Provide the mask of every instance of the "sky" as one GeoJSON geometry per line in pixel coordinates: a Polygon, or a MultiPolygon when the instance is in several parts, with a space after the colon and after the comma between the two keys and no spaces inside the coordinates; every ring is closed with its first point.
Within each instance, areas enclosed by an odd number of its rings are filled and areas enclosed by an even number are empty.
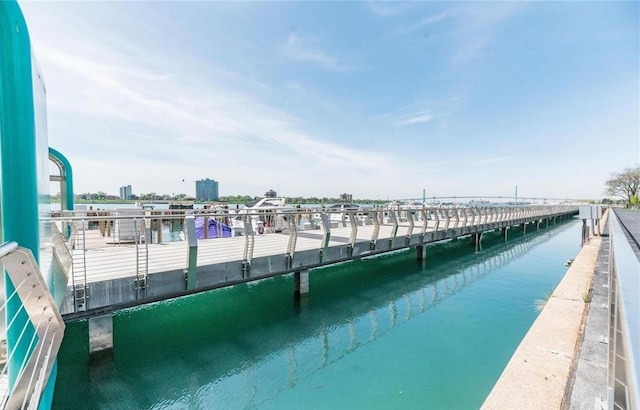
{"type": "Polygon", "coordinates": [[[120,186],[131,185],[134,193],[195,194],[195,180],[210,178],[219,181],[219,195],[260,195],[272,188],[281,196],[336,197],[344,192],[363,199],[405,199],[438,196],[511,196],[517,185],[519,197],[568,198],[603,198],[605,182],[613,173],[640,163],[640,2],[193,2],[189,1],[105,2],[23,2],[19,2],[28,26],[33,49],[46,84],[49,145],[64,154],[73,166],[75,193],[102,191],[117,195],[120,186]]]}

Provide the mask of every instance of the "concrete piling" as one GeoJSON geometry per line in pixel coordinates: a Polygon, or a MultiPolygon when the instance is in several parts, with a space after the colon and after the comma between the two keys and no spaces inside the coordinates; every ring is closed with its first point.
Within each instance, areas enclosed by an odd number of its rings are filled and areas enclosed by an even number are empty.
{"type": "Polygon", "coordinates": [[[294,295],[298,298],[304,297],[308,296],[309,292],[309,270],[303,270],[301,271],[296,271],[294,274],[294,295]]]}
{"type": "Polygon", "coordinates": [[[419,262],[424,262],[426,259],[426,247],[423,245],[420,245],[416,246],[416,260],[419,262]]]}
{"type": "Polygon", "coordinates": [[[101,355],[113,350],[113,318],[112,314],[105,314],[107,315],[98,316],[89,318],[88,322],[89,344],[89,352],[90,356],[101,355]]]}

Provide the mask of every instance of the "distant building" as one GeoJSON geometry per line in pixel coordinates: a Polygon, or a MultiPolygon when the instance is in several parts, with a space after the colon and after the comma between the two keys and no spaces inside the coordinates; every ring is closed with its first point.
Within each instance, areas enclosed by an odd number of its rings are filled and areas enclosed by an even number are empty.
{"type": "Polygon", "coordinates": [[[120,187],[120,199],[128,200],[131,199],[132,195],[132,189],[131,185],[126,185],[128,186],[124,186],[120,187]]]}
{"type": "Polygon", "coordinates": [[[196,200],[201,201],[218,201],[219,199],[218,182],[207,178],[202,180],[196,181],[196,200]]]}
{"type": "Polygon", "coordinates": [[[277,196],[277,192],[273,190],[269,190],[263,195],[267,198],[276,198],[277,196]]]}
{"type": "Polygon", "coordinates": [[[352,194],[342,193],[344,194],[340,194],[340,200],[348,202],[352,202],[352,194]]]}

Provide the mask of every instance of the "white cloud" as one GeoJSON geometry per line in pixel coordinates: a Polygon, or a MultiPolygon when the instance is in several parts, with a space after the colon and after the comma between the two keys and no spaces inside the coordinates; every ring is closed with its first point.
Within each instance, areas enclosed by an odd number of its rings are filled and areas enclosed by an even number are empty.
{"type": "MultiPolygon", "coordinates": [[[[620,87],[620,92],[606,92],[612,85],[604,81],[584,82],[601,88],[580,87],[576,98],[557,98],[557,106],[585,105],[569,121],[541,122],[532,117],[511,140],[492,122],[474,89],[480,76],[472,69],[497,39],[508,21],[523,7],[521,3],[375,3],[344,6],[363,13],[362,32],[375,33],[354,43],[341,41],[355,31],[335,24],[326,30],[320,26],[334,23],[317,21],[322,37],[312,37],[300,28],[300,15],[274,16],[278,24],[255,28],[248,4],[234,10],[215,2],[170,4],[90,2],[86,3],[33,2],[24,4],[33,44],[47,84],[49,141],[73,162],[76,190],[116,193],[119,186],[132,183],[135,192],[193,193],[193,180],[209,177],[220,181],[221,194],[261,194],[272,187],[284,195],[333,196],[346,191],[357,197],[405,198],[418,195],[425,186],[429,193],[459,195],[478,190],[491,195],[516,183],[524,190],[552,195],[554,190],[581,189],[549,184],[550,178],[566,170],[545,165],[545,176],[534,166],[525,166],[502,154],[513,151],[533,152],[529,142],[537,135],[551,135],[550,124],[562,124],[556,133],[568,145],[590,133],[592,140],[613,135],[622,144],[637,134],[637,97],[624,92],[635,87],[620,87]],[[224,25],[184,18],[205,9],[229,23],[224,25]],[[361,75],[351,86],[349,75],[333,76],[328,83],[325,72],[354,71],[354,60],[361,75]],[[480,129],[490,141],[502,141],[506,150],[496,153],[494,144],[482,144],[475,138],[480,129]],[[423,31],[380,33],[385,27],[408,26],[407,21],[423,31]],[[610,103],[592,107],[593,95],[612,95],[610,103]],[[391,97],[380,94],[391,81],[398,82],[391,97]],[[618,107],[606,116],[577,114],[599,112],[605,107],[618,107]],[[433,165],[434,159],[457,158],[456,163],[433,165]],[[584,128],[569,136],[569,124],[583,124],[584,128]],[[447,62],[462,65],[458,73],[453,71],[447,62]],[[469,163],[473,167],[457,167],[458,163],[469,163]],[[454,134],[457,144],[446,143],[454,134]]],[[[566,158],[545,153],[546,162],[566,167],[566,158]]],[[[545,105],[535,112],[514,107],[535,116],[557,112],[545,105]]],[[[343,6],[327,3],[314,6],[340,12],[343,6]]],[[[495,111],[507,119],[512,106],[495,111]]],[[[495,72],[493,61],[486,60],[485,72],[495,72]]],[[[626,150],[628,157],[638,151],[626,150]]]]}
{"type": "Polygon", "coordinates": [[[497,31],[502,23],[504,21],[518,13],[527,6],[527,2],[495,2],[493,3],[466,3],[463,5],[457,5],[453,11],[457,17],[457,22],[454,34],[456,38],[457,48],[453,56],[453,63],[465,63],[479,58],[483,56],[485,51],[492,43],[497,31]]]}
{"type": "Polygon", "coordinates": [[[290,33],[283,49],[284,54],[288,57],[297,60],[309,62],[328,70],[337,72],[348,71],[351,69],[347,64],[331,54],[321,50],[315,43],[314,41],[304,38],[295,33],[290,33]]]}
{"type": "Polygon", "coordinates": [[[434,118],[427,110],[422,112],[418,112],[411,115],[399,121],[397,125],[412,125],[429,122],[434,118]]]}
{"type": "Polygon", "coordinates": [[[527,6],[527,2],[484,2],[470,3],[465,2],[461,3],[453,3],[445,10],[435,14],[429,14],[416,22],[399,27],[396,31],[401,36],[411,36],[423,29],[428,28],[440,23],[447,22],[439,27],[437,32],[440,42],[451,42],[452,55],[451,60],[455,63],[465,63],[480,58],[493,41],[500,24],[520,11],[527,6]]]}
{"type": "Polygon", "coordinates": [[[420,26],[427,26],[440,22],[452,16],[449,12],[443,12],[438,14],[427,17],[420,21],[420,26]]]}
{"type": "Polygon", "coordinates": [[[412,33],[423,28],[431,26],[438,23],[455,16],[455,15],[452,11],[448,10],[437,14],[431,15],[422,19],[416,23],[401,27],[397,30],[401,34],[405,34],[412,33]]]}
{"type": "MultiPolygon", "coordinates": [[[[400,161],[392,154],[373,151],[366,148],[349,148],[306,130],[297,118],[263,102],[255,96],[230,89],[221,81],[192,77],[188,68],[159,59],[146,64],[134,64],[116,49],[106,53],[99,42],[78,52],[61,42],[39,43],[38,53],[49,88],[48,96],[51,145],[61,150],[72,162],[75,172],[76,190],[80,192],[95,191],[115,192],[122,184],[132,184],[135,192],[193,192],[192,183],[185,186],[182,179],[189,181],[210,177],[221,181],[221,194],[260,194],[270,188],[279,188],[286,195],[333,196],[340,192],[351,192],[364,198],[379,185],[389,185],[398,175],[387,170],[399,168],[400,161]],[[377,182],[374,186],[362,185],[365,180],[377,182]],[[99,50],[100,57],[86,50],[99,50]]],[[[138,61],[144,61],[144,50],[140,49],[138,61]]]]}

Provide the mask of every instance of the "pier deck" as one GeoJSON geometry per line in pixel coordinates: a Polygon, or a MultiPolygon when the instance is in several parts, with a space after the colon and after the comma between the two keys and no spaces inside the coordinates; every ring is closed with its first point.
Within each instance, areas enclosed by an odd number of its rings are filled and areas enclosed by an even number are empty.
{"type": "MultiPolygon", "coordinates": [[[[481,246],[482,232],[500,230],[507,236],[510,228],[517,226],[526,232],[528,223],[536,227],[576,214],[578,209],[567,207],[522,207],[488,209],[466,208],[458,209],[347,211],[342,215],[326,215],[322,223],[314,224],[315,229],[289,223],[289,228],[278,232],[259,234],[248,223],[242,235],[232,237],[155,243],[149,226],[163,226],[158,216],[129,216],[127,220],[136,219],[133,225],[143,227],[132,242],[107,240],[109,233],[96,229],[88,229],[92,222],[91,218],[58,219],[54,221],[62,233],[68,225],[73,233],[66,241],[61,239],[56,247],[59,260],[68,261],[69,288],[62,309],[63,314],[79,317],[206,290],[293,272],[304,272],[317,267],[408,248],[416,248],[417,259],[424,257],[424,244],[471,235],[476,246],[481,246]],[[60,250],[60,243],[68,244],[60,250]]],[[[212,219],[227,219],[228,215],[208,215],[212,219]]],[[[110,221],[111,225],[124,224],[123,218],[110,221]]],[[[305,211],[294,217],[298,221],[309,212],[305,211]]],[[[170,222],[182,226],[183,219],[170,222]]],[[[277,215],[291,218],[292,213],[277,215]]],[[[303,286],[302,294],[309,290],[303,286]]],[[[272,221],[275,214],[268,214],[272,221]]],[[[308,281],[308,272],[303,280],[308,281]]]]}
{"type": "MultiPolygon", "coordinates": [[[[79,247],[72,251],[74,260],[80,260],[86,256],[87,282],[94,282],[125,277],[136,276],[136,252],[140,252],[140,248],[145,247],[148,255],[147,274],[164,272],[186,268],[187,241],[144,244],[105,244],[104,238],[98,230],[86,230],[86,247],[79,247]]],[[[230,238],[218,238],[202,240],[198,242],[197,265],[202,266],[234,261],[242,259],[245,243],[243,235],[230,238]]],[[[271,234],[256,235],[253,256],[255,258],[284,254],[289,241],[289,235],[285,233],[275,233],[271,234]]],[[[321,230],[297,232],[296,252],[320,249],[324,236],[321,230]]],[[[332,228],[328,246],[333,247],[347,244],[350,240],[351,227],[332,228]]],[[[356,243],[370,242],[374,228],[373,226],[363,226],[358,229],[356,243]]],[[[383,239],[391,238],[393,226],[380,226],[379,237],[383,239]]],[[[397,237],[405,237],[408,225],[399,225],[397,237]]]]}

